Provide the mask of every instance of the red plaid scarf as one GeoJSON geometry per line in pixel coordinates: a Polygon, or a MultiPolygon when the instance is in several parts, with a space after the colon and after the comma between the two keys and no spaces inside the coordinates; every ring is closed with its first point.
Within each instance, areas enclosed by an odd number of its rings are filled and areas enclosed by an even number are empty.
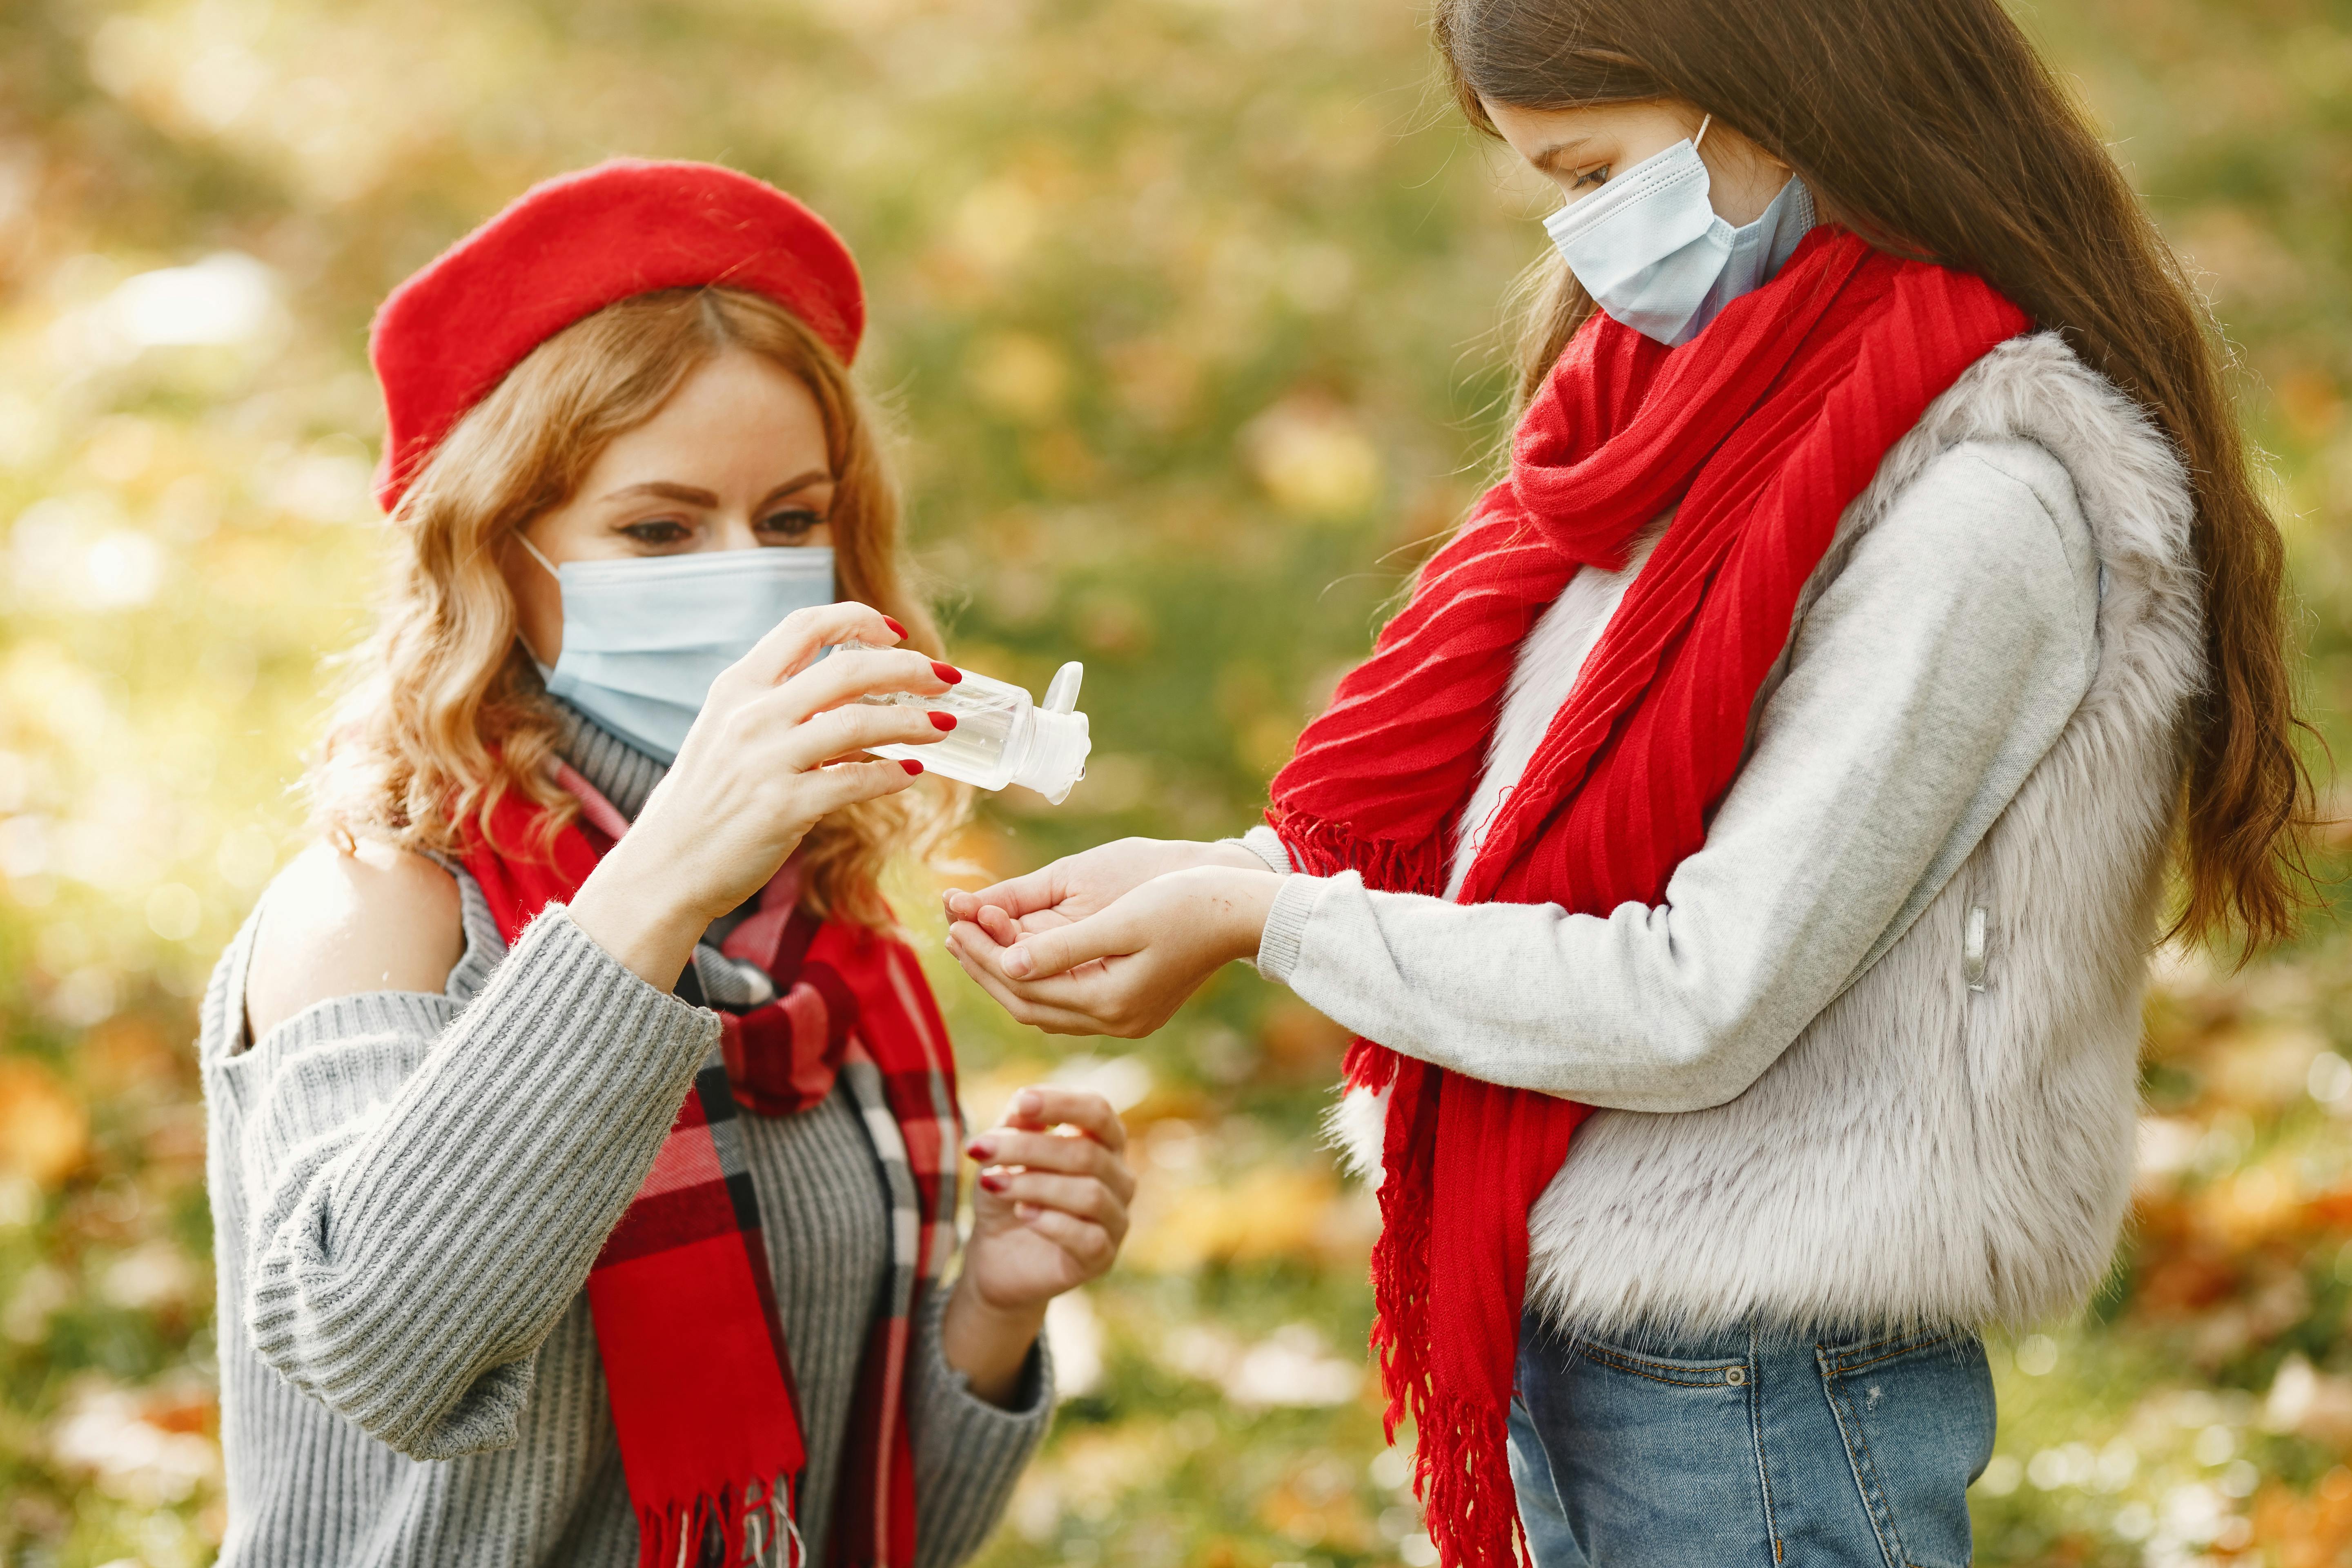
{"type": "MultiPolygon", "coordinates": [[[[954,1251],[960,1117],[949,1037],[915,956],[904,944],[863,928],[814,919],[797,908],[795,879],[787,870],[722,945],[727,958],[754,963],[772,979],[777,999],[739,1014],[721,1012],[721,1047],[703,1067],[639,1193],[607,1241],[586,1283],[627,1483],[640,1528],[642,1568],[673,1568],[720,1549],[725,1564],[763,1560],[781,1539],[789,1568],[802,1563],[793,1494],[805,1458],[791,1368],[737,1115],[790,1115],[824,1100],[837,1079],[848,1085],[877,1152],[892,1210],[892,1276],[863,1358],[827,1553],[836,1568],[910,1568],[915,1557],[914,1475],[907,1411],[911,1323],[954,1251]]],[[[567,765],[558,776],[583,808],[543,858],[524,851],[539,842],[541,810],[510,795],[493,811],[490,834],[463,858],[509,944],[548,904],[569,898],[629,825],[608,801],[567,765]]]]}
{"type": "MultiPolygon", "coordinates": [[[[1700,339],[1672,351],[1601,315],[1578,333],[1516,433],[1512,469],[1422,574],[1415,593],[1275,781],[1270,818],[1302,871],[1357,870],[1374,888],[1443,896],[1459,816],[1485,761],[1520,641],[1576,572],[1589,564],[1617,570],[1643,526],[1674,513],[1477,852],[1461,901],[1553,902],[1596,916],[1628,902],[1656,905],[1738,770],[1754,699],[1788,638],[1798,595],[1886,452],[1971,363],[2029,322],[1981,280],[1875,252],[1849,232],[1817,229],[1770,285],[1733,303],[1700,339]]],[[[1390,1435],[1408,1411],[1418,1425],[1416,1476],[1443,1563],[1507,1564],[1518,1526],[1505,1441],[1527,1265],[1528,1208],[1557,1172],[1587,1107],[1463,1078],[1360,1039],[1348,1058],[1350,1083],[1391,1089],[1374,1278],[1390,1435]]]]}

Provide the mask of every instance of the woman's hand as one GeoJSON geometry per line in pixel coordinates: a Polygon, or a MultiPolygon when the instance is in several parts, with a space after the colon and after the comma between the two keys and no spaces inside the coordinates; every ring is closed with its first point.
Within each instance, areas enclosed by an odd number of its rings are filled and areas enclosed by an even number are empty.
{"type": "Polygon", "coordinates": [[[881,646],[899,637],[881,614],[857,603],[841,603],[792,613],[715,681],[677,760],[626,836],[599,864],[570,904],[572,919],[632,971],[664,991],[673,986],[705,928],[766,884],[815,822],[841,807],[907,788],[920,764],[851,759],[876,745],[932,743],[945,731],[918,707],[860,704],[861,696],[899,691],[929,696],[947,690],[946,668],[912,650],[840,650],[818,662],[824,648],[853,639],[881,646]]]}
{"type": "Polygon", "coordinates": [[[972,1230],[960,1279],[944,1313],[941,1349],[950,1364],[963,1372],[976,1394],[1002,1406],[1011,1400],[1051,1299],[1107,1271],[1125,1237],[1135,1180],[1123,1157],[1125,1131],[1110,1104],[1097,1094],[1041,1087],[1016,1093],[1002,1123],[973,1139],[965,1152],[981,1165],[972,1230]]]}
{"type": "Polygon", "coordinates": [[[1000,942],[1010,944],[1024,933],[1058,928],[1095,914],[1145,882],[1172,872],[1202,866],[1222,865],[1242,869],[1262,869],[1265,862],[1238,845],[1131,837],[1112,842],[1059,859],[1034,872],[971,892],[950,889],[943,899],[950,921],[974,921],[985,925],[1000,942]]]}
{"type": "Polygon", "coordinates": [[[1016,932],[970,920],[950,926],[948,948],[971,975],[1017,1019],[1050,1033],[1141,1037],[1153,1032],[1223,963],[1255,955],[1281,878],[1259,863],[1254,870],[1219,865],[1192,867],[1148,880],[1084,918],[1052,928],[1016,932]]]}

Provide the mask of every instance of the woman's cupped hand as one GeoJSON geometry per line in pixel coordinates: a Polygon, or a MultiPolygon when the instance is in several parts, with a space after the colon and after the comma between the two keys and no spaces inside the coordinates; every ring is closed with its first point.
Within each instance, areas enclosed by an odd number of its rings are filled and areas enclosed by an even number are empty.
{"type": "Polygon", "coordinates": [[[917,652],[889,647],[901,635],[879,611],[845,602],[793,612],[717,679],[674,763],[622,842],[604,857],[571,902],[573,921],[624,963],[662,990],[671,987],[709,922],[740,905],[771,879],[814,824],[832,812],[907,788],[921,765],[862,756],[874,746],[936,742],[946,731],[921,707],[862,703],[865,696],[900,692],[930,697],[949,690],[954,670],[917,652]],[[824,651],[851,639],[871,645],[867,649],[824,651]]]}

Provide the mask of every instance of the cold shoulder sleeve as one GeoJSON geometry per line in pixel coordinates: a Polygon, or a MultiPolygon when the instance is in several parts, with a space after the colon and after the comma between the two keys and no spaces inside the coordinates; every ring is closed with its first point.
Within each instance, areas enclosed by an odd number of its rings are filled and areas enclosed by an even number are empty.
{"type": "Polygon", "coordinates": [[[555,907],[533,922],[469,1003],[423,994],[377,993],[330,1000],[290,1018],[243,1054],[214,1067],[241,1100],[235,1149],[225,1151],[246,1218],[240,1311],[256,1352],[287,1380],[386,1445],[415,1458],[438,1459],[513,1445],[537,1350],[575,1299],[604,1241],[640,1186],[719,1028],[715,1016],[655,989],[623,966],[555,907]]]}
{"type": "Polygon", "coordinates": [[[1743,1092],[1927,902],[1995,820],[2079,706],[2096,667],[2097,562],[2069,476],[2044,448],[2022,440],[1955,447],[1907,488],[1824,584],[1792,637],[1785,677],[1760,710],[1751,752],[1698,849],[1673,873],[1663,903],[1573,916],[1556,905],[1474,905],[1368,890],[1357,876],[1286,878],[1265,930],[1258,966],[1339,1023],[1402,1052],[1487,1080],[1628,1110],[1684,1112],[1721,1103],[1743,1092]]]}

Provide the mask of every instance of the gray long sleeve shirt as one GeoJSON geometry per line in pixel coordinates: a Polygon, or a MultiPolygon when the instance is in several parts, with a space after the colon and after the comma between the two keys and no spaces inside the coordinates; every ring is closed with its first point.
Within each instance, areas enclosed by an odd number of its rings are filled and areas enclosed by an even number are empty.
{"type": "MultiPolygon", "coordinates": [[[[1557,905],[1471,904],[1367,889],[1359,875],[1286,877],[1265,931],[1258,967],[1339,1023],[1402,1052],[1480,1079],[1619,1109],[1666,1112],[1705,1109],[1738,1096],[1925,907],[2013,796],[2080,703],[2096,667],[2097,559],[2068,473],[2046,449],[2027,440],[1964,443],[1932,462],[1843,561],[1832,555],[1792,637],[1784,677],[1759,711],[1748,758],[1712,821],[1705,845],[1675,869],[1662,903],[1571,915],[1557,905]]],[[[1542,726],[1565,695],[1615,595],[1589,591],[1563,598],[1531,636],[1522,666],[1547,637],[1571,646],[1564,682],[1514,679],[1488,764],[1525,767],[1528,725],[1542,726]]],[[[1278,838],[1262,827],[1244,840],[1278,871],[1290,869],[1278,838]]]]}
{"type": "MultiPolygon", "coordinates": [[[[467,947],[443,994],[376,993],[323,1001],[247,1046],[243,995],[257,921],[249,921],[219,964],[204,1003],[202,1040],[219,1281],[223,1420],[230,1492],[224,1567],[635,1565],[639,1549],[582,1283],[606,1235],[638,1189],[718,1026],[715,1016],[644,984],[554,909],[509,952],[472,879],[458,874],[467,947]]],[[[888,1210],[872,1145],[840,1089],[805,1113],[741,1121],[809,1449],[798,1521],[814,1555],[823,1559],[859,1363],[888,1268],[888,1210]]],[[[1050,1416],[1050,1378],[1041,1345],[1013,1410],[979,1401],[940,1355],[939,1292],[918,1324],[910,1367],[920,1564],[942,1568],[970,1555],[992,1526],[1050,1416]]]]}

